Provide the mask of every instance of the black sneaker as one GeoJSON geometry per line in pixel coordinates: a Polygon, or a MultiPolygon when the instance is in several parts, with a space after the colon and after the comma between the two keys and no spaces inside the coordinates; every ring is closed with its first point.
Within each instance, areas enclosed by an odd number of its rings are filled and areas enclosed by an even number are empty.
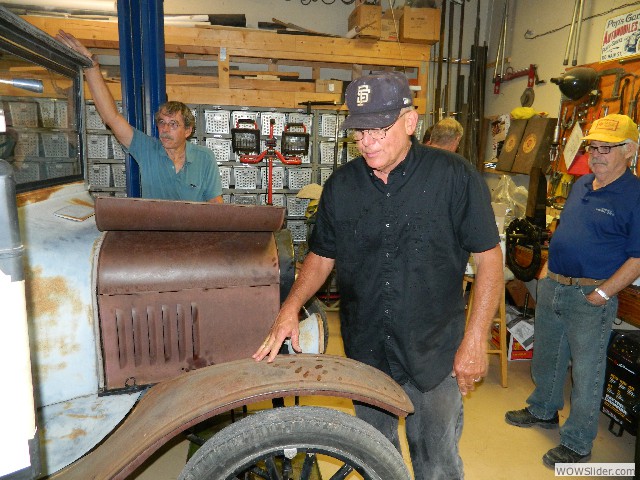
{"type": "Polygon", "coordinates": [[[528,407],[520,410],[508,411],[505,415],[505,420],[508,424],[520,427],[529,427],[536,426],[547,429],[553,429],[558,427],[559,421],[557,411],[551,419],[539,419],[529,412],[528,407]]]}
{"type": "Polygon", "coordinates": [[[542,458],[544,464],[549,467],[554,468],[557,463],[577,463],[586,462],[592,457],[590,452],[584,455],[578,453],[563,445],[560,445],[549,450],[542,458]]]}

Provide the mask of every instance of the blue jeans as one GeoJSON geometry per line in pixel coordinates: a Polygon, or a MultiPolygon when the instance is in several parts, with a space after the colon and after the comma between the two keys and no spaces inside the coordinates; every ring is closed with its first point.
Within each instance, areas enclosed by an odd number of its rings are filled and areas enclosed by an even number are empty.
{"type": "MultiPolygon", "coordinates": [[[[458,452],[458,443],[462,432],[463,420],[462,399],[455,378],[448,376],[437,386],[424,394],[409,382],[402,386],[414,405],[415,412],[407,417],[406,422],[407,437],[415,480],[455,480],[464,478],[462,461],[458,452]]],[[[371,406],[355,402],[356,416],[378,428],[400,451],[397,417],[371,406]]]]}
{"type": "Polygon", "coordinates": [[[616,317],[618,301],[614,296],[603,306],[593,306],[584,297],[594,290],[595,286],[563,285],[551,279],[546,278],[539,281],[535,317],[535,336],[532,366],[532,375],[536,388],[527,400],[531,414],[542,419],[550,419],[564,405],[563,390],[570,362],[572,383],[570,414],[560,429],[561,444],[582,455],[590,453],[598,428],[599,410],[605,377],[607,348],[613,321],[616,317]]]}

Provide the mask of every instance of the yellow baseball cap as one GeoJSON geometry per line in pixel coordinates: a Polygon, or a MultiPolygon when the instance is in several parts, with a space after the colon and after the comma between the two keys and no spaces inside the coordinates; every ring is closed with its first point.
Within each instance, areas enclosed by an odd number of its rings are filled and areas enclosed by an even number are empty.
{"type": "Polygon", "coordinates": [[[615,143],[622,142],[626,140],[631,140],[637,143],[639,135],[638,128],[631,118],[626,115],[618,114],[612,114],[595,120],[589,130],[588,135],[582,137],[582,140],[593,140],[611,143],[615,143]]]}

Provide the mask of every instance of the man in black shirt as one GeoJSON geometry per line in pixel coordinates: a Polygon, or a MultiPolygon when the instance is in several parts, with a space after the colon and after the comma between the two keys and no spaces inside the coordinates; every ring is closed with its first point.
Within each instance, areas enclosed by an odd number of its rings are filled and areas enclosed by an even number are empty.
{"type": "MultiPolygon", "coordinates": [[[[254,359],[273,361],[284,339],[291,336],[292,346],[299,351],[298,311],[321,286],[331,271],[336,267],[340,300],[341,329],[347,356],[378,368],[400,383],[414,404],[415,412],[406,419],[407,436],[416,480],[462,478],[463,470],[457,447],[462,427],[462,399],[487,372],[487,334],[504,285],[502,253],[488,189],[482,177],[461,157],[448,151],[423,147],[413,136],[418,120],[406,76],[396,72],[362,77],[350,84],[345,95],[350,114],[343,125],[356,141],[362,155],[337,170],[325,183],[307,258],[264,344],[254,353],[254,359]],[[465,307],[461,289],[465,267],[471,252],[477,266],[474,306],[465,332],[465,307]]],[[[356,404],[356,415],[377,427],[399,448],[396,417],[366,405],[356,404]]]]}

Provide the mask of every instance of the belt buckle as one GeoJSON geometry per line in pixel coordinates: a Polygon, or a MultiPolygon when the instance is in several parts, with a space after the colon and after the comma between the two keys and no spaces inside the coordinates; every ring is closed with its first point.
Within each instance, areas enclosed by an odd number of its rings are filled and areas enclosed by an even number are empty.
{"type": "Polygon", "coordinates": [[[577,279],[572,278],[574,277],[567,277],[569,282],[569,285],[572,286],[573,286],[576,282],[577,284],[577,279]],[[574,282],[575,279],[575,283],[574,282]]]}

